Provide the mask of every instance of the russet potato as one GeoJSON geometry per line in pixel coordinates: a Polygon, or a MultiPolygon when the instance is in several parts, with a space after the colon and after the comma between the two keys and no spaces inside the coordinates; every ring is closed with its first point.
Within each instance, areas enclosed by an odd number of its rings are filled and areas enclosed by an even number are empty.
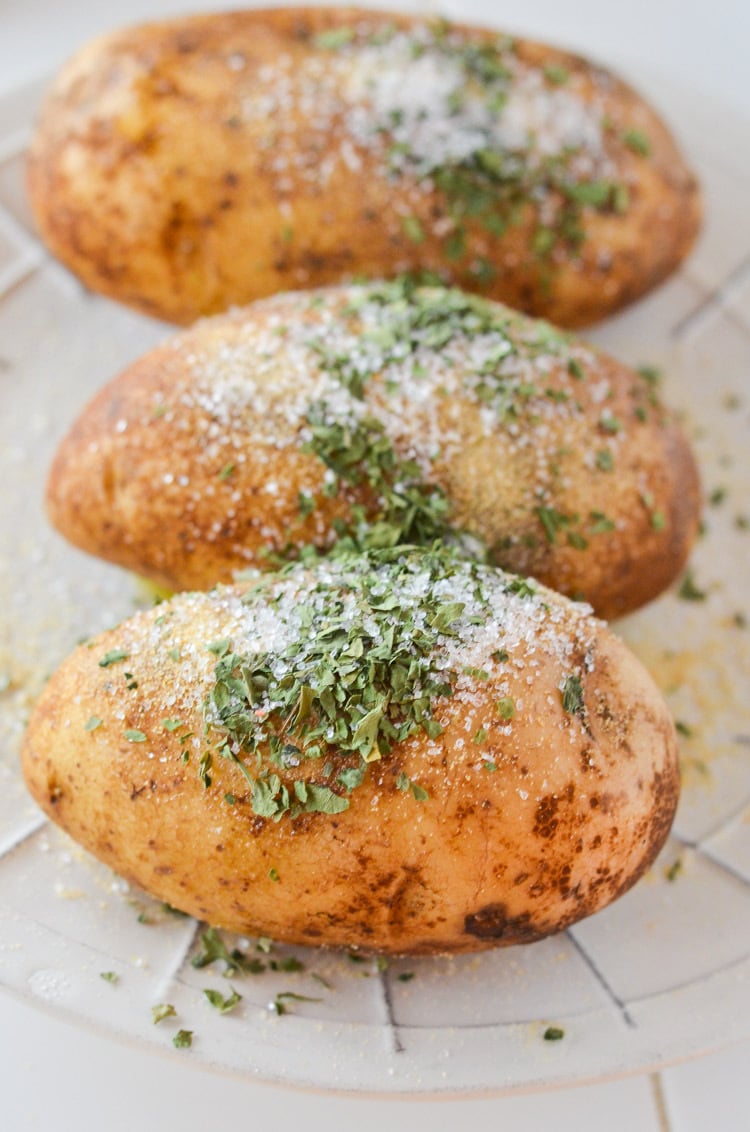
{"type": "Polygon", "coordinates": [[[30,150],[28,172],[30,198],[39,231],[53,252],[91,288],[160,318],[182,323],[280,291],[414,271],[440,272],[443,279],[570,327],[592,323],[637,298],[673,271],[689,251],[700,223],[700,200],[695,180],[662,120],[635,92],[608,71],[577,56],[484,29],[359,9],[300,8],[205,15],[140,26],[106,36],[86,46],[69,62],[48,94],[30,150]]]}
{"type": "Polygon", "coordinates": [[[398,282],[282,295],[198,324],[140,359],[98,393],[64,438],[50,470],[47,500],[51,520],[74,544],[173,589],[200,589],[232,580],[236,572],[347,544],[355,548],[448,541],[517,573],[530,574],[569,596],[586,598],[601,617],[613,618],[659,595],[681,571],[698,529],[700,490],[691,450],[674,417],[659,401],[651,373],[639,374],[592,347],[493,302],[455,290],[398,282]]]}
{"type": "Polygon", "coordinates": [[[668,711],[649,675],[614,635],[585,608],[527,580],[438,551],[398,549],[304,564],[236,586],[178,596],[79,647],[54,675],[33,711],[22,758],[26,782],[37,803],[76,840],[122,875],[169,904],[219,927],[295,943],[413,954],[470,951],[540,939],[607,905],[632,885],[652,861],[668,833],[678,794],[675,732],[668,711]]]}

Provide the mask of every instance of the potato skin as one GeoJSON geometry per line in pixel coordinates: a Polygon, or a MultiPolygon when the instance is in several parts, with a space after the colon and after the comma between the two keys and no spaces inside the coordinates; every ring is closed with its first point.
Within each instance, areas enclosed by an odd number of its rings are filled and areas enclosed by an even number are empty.
{"type": "MultiPolygon", "coordinates": [[[[603,907],[629,888],[650,864],[666,837],[678,798],[676,740],[670,715],[646,671],[615,637],[581,607],[543,589],[531,598],[509,593],[482,657],[489,679],[470,678],[433,706],[444,732],[432,740],[419,730],[373,764],[342,813],[307,813],[274,821],[254,813],[245,781],[232,763],[215,758],[210,787],[202,786],[196,765],[199,741],[187,766],[180,756],[185,742],[164,728],[164,717],[179,717],[186,731],[203,735],[202,697],[209,690],[215,658],[204,647],[219,634],[236,634],[226,607],[236,589],[180,596],[77,649],[53,677],[33,713],[22,753],[27,787],[44,811],[101,860],[160,899],[216,926],[298,944],[361,948],[386,953],[415,955],[479,950],[540,939],[603,907]],[[585,715],[571,714],[563,708],[561,685],[572,670],[580,673],[585,715]],[[497,697],[511,697],[518,707],[510,725],[497,714],[497,697]],[[400,785],[404,774],[430,795],[420,802],[400,785]],[[127,660],[102,668],[99,661],[114,648],[128,654],[127,660]],[[507,646],[507,659],[492,660],[492,646],[507,646]],[[505,626],[523,624],[511,643],[505,626]],[[484,722],[487,734],[477,740],[476,724],[484,722]],[[125,667],[138,683],[126,688],[125,667]],[[129,743],[134,729],[145,740],[129,743]],[[86,730],[93,715],[101,724],[86,730]]],[[[305,762],[299,772],[331,785],[331,773],[305,762]]],[[[485,569],[485,584],[506,585],[509,577],[485,569]]]]}
{"type": "Polygon", "coordinates": [[[633,90],[591,62],[523,39],[512,47],[514,66],[534,71],[556,98],[573,89],[590,111],[593,130],[607,122],[592,180],[620,184],[628,194],[627,207],[602,208],[587,202],[573,226],[582,228],[583,240],[569,233],[552,254],[543,253],[550,225],[545,208],[514,200],[511,221],[503,231],[483,221],[480,205],[450,198],[450,191],[407,167],[395,177],[385,149],[351,131],[346,120],[351,105],[350,72],[344,66],[338,87],[320,93],[321,73],[351,56],[353,72],[361,48],[388,28],[419,35],[426,26],[446,44],[452,35],[459,51],[480,51],[502,39],[497,32],[356,9],[296,9],[203,15],[121,31],[87,45],[66,66],[48,96],[29,155],[28,188],[38,227],[49,248],[89,287],[156,317],[183,324],[278,291],[341,282],[356,276],[387,277],[406,270],[439,272],[452,282],[572,328],[594,322],[639,297],[673,271],[690,249],[700,223],[700,196],[694,178],[661,120],[633,90]],[[311,79],[301,93],[286,85],[309,68],[311,79]],[[335,36],[345,28],[340,48],[321,48],[319,37],[335,36]],[[346,42],[347,28],[357,29],[353,42],[346,42]],[[327,112],[329,96],[340,100],[327,112]]]}
{"type": "MultiPolygon", "coordinates": [[[[308,451],[309,429],[297,402],[344,396],[336,378],[321,387],[320,359],[309,340],[345,331],[335,348],[353,352],[361,334],[376,332],[404,298],[396,283],[382,288],[336,288],[279,296],[204,322],[144,356],[97,394],[60,445],[48,478],[47,507],[52,522],[74,544],[173,589],[204,589],[248,566],[268,568],[276,555],[299,554],[307,544],[328,551],[357,504],[373,513],[373,489],[368,475],[334,485],[321,453],[308,451]],[[385,292],[389,300],[352,317],[348,303],[385,292]]],[[[449,523],[482,539],[494,564],[536,578],[569,596],[582,596],[607,620],[629,612],[660,594],[681,571],[698,530],[701,491],[692,454],[681,429],[642,377],[602,353],[486,300],[470,299],[481,315],[498,321],[497,341],[516,344],[522,393],[509,416],[488,417],[488,406],[472,389],[471,352],[478,338],[451,330],[464,352],[448,358],[452,345],[415,353],[413,359],[369,376],[362,391],[366,409],[383,422],[384,432],[399,459],[418,458],[424,483],[444,494],[450,506],[449,523]],[[435,371],[414,379],[423,363],[435,371]],[[540,355],[533,344],[539,334],[544,344],[540,355]]],[[[421,287],[409,299],[419,318],[426,310],[438,328],[452,327],[459,291],[421,287]]],[[[501,367],[485,380],[505,381],[501,367]]],[[[355,396],[346,412],[362,404],[355,396]]]]}

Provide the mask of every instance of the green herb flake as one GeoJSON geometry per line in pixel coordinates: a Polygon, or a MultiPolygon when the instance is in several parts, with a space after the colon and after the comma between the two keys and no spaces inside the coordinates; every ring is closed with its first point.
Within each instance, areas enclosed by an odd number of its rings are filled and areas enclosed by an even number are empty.
{"type": "Polygon", "coordinates": [[[443,251],[448,260],[455,261],[462,259],[466,253],[466,236],[465,229],[460,225],[447,237],[443,244],[443,251]]]}
{"type": "Polygon", "coordinates": [[[666,520],[663,513],[655,509],[655,501],[652,493],[648,491],[642,491],[640,494],[640,499],[648,513],[652,529],[659,531],[664,529],[666,525],[666,520]]]}
{"type": "Polygon", "coordinates": [[[418,801],[425,801],[429,799],[429,795],[427,791],[409,778],[404,772],[400,772],[396,781],[396,788],[403,792],[411,792],[412,796],[418,801]]]}
{"type": "Polygon", "coordinates": [[[153,1024],[157,1024],[169,1017],[176,1016],[176,1011],[174,1005],[167,1003],[152,1006],[152,1020],[153,1024]]]}
{"type": "Polygon", "coordinates": [[[678,857],[675,860],[669,868],[665,870],[665,877],[668,882],[674,882],[683,870],[683,864],[682,859],[678,857]]]}
{"type": "Polygon", "coordinates": [[[719,486],[710,493],[708,500],[711,506],[720,506],[726,499],[728,494],[727,487],[719,486]]]}
{"type": "Polygon", "coordinates": [[[305,1002],[314,1003],[322,1001],[321,999],[303,995],[293,992],[280,992],[269,1004],[268,1008],[271,1012],[280,1016],[289,1013],[287,1002],[305,1002]]]}
{"type": "Polygon", "coordinates": [[[615,186],[612,182],[605,180],[599,181],[586,181],[565,186],[566,195],[572,200],[581,205],[596,208],[602,208],[610,204],[615,186]]]}
{"type": "Polygon", "coordinates": [[[589,518],[589,533],[593,535],[608,533],[615,530],[615,522],[603,512],[599,511],[591,511],[589,518]]]}
{"type": "Polygon", "coordinates": [[[236,465],[233,463],[228,463],[218,472],[218,478],[220,481],[224,481],[228,480],[236,469],[236,465]]]}
{"type": "Polygon", "coordinates": [[[505,587],[505,592],[513,593],[521,598],[534,597],[537,592],[532,580],[518,577],[512,579],[505,587]]]}
{"type": "Polygon", "coordinates": [[[202,969],[216,962],[224,964],[224,976],[243,974],[262,974],[266,969],[266,964],[258,958],[248,956],[237,948],[230,950],[216,929],[210,928],[202,934],[200,941],[201,949],[191,958],[191,965],[196,969],[202,969]]]}
{"type": "Polygon", "coordinates": [[[203,991],[204,995],[213,1008],[214,1008],[222,1015],[230,1013],[239,1003],[243,997],[232,987],[231,992],[226,998],[219,991],[205,987],[203,991]]]}
{"type": "Polygon", "coordinates": [[[298,511],[301,519],[305,519],[311,515],[315,509],[316,504],[313,496],[307,493],[300,491],[298,494],[298,511]]]}
{"type": "Polygon", "coordinates": [[[478,282],[482,286],[488,286],[497,278],[498,270],[492,262],[485,257],[480,257],[472,265],[470,269],[472,275],[478,282]]]}
{"type": "Polygon", "coordinates": [[[565,678],[561,690],[562,705],[565,712],[569,714],[581,716],[585,715],[585,705],[581,678],[576,674],[571,674],[565,678]]]}
{"type": "Polygon", "coordinates": [[[308,783],[306,787],[307,795],[305,801],[305,808],[307,812],[316,812],[328,814],[338,814],[349,808],[349,800],[336,793],[327,787],[308,783]]]}
{"type": "Polygon", "coordinates": [[[231,645],[231,639],[225,638],[207,644],[205,649],[220,658],[224,657],[229,652],[231,645]]]}
{"type": "Polygon", "coordinates": [[[651,145],[647,135],[643,131],[632,128],[623,132],[622,136],[622,140],[625,145],[634,152],[641,156],[646,157],[650,155],[651,151],[651,145]]]}
{"type": "Polygon", "coordinates": [[[614,461],[612,453],[608,448],[597,451],[595,460],[597,469],[607,472],[612,472],[614,465],[614,461]]]}
{"type": "Polygon", "coordinates": [[[498,700],[495,708],[502,719],[508,721],[514,718],[516,713],[516,707],[514,697],[506,696],[498,700]]]}
{"type": "Polygon", "coordinates": [[[169,732],[173,732],[185,725],[180,719],[170,718],[166,718],[161,721],[163,727],[169,732]]]}
{"type": "Polygon", "coordinates": [[[347,768],[338,774],[337,779],[347,790],[351,791],[361,785],[366,773],[366,766],[347,768]]]}
{"type": "Polygon", "coordinates": [[[334,988],[333,984],[323,976],[316,972],[310,972],[310,977],[317,982],[327,990],[333,990],[334,988]]]}
{"type": "Polygon", "coordinates": [[[687,738],[692,737],[694,733],[692,727],[684,721],[680,720],[675,720],[675,728],[678,733],[679,734],[687,738]]]}
{"type": "Polygon", "coordinates": [[[571,398],[567,391],[550,387],[545,390],[545,396],[557,403],[565,403],[571,398]]]}
{"type": "Polygon", "coordinates": [[[404,983],[410,982],[415,976],[415,972],[402,972],[397,975],[398,981],[404,983]]]}
{"type": "Polygon", "coordinates": [[[332,51],[338,50],[350,44],[355,39],[355,32],[352,27],[344,26],[336,28],[332,28],[320,33],[314,37],[313,43],[315,47],[321,50],[332,51]]]}
{"type": "Polygon", "coordinates": [[[695,602],[701,602],[706,600],[708,595],[706,591],[698,587],[695,581],[692,570],[687,570],[683,577],[677,592],[677,596],[683,600],[695,602]]]}
{"type": "Polygon", "coordinates": [[[180,660],[181,656],[180,649],[176,647],[173,647],[168,650],[168,655],[172,661],[176,662],[180,660]]]}
{"type": "Polygon", "coordinates": [[[563,1039],[565,1035],[565,1032],[562,1028],[550,1026],[544,1031],[543,1038],[546,1041],[558,1041],[563,1039]]]}
{"type": "Polygon", "coordinates": [[[276,868],[272,866],[269,870],[268,875],[269,879],[274,882],[279,882],[281,878],[276,868]]]}
{"type": "Polygon", "coordinates": [[[575,515],[569,515],[548,506],[540,506],[535,508],[535,512],[544,530],[548,542],[552,545],[557,544],[559,534],[563,531],[567,531],[579,521],[579,517],[575,515]]]}
{"type": "Polygon", "coordinates": [[[650,364],[641,364],[635,369],[639,376],[652,388],[656,388],[663,380],[663,372],[660,368],[650,364]]]}
{"type": "Polygon", "coordinates": [[[127,741],[133,743],[142,743],[147,741],[147,736],[142,731],[135,729],[129,729],[124,732],[124,736],[127,741]]]}
{"type": "Polygon", "coordinates": [[[473,666],[462,666],[462,672],[479,681],[485,681],[489,680],[489,674],[487,670],[473,666]]]}
{"type": "Polygon", "coordinates": [[[401,225],[405,235],[413,244],[420,244],[424,242],[425,236],[424,229],[418,217],[411,215],[401,217],[401,225]]]}
{"type": "Polygon", "coordinates": [[[569,70],[560,64],[552,63],[544,65],[544,74],[548,81],[556,85],[564,85],[569,81],[570,75],[569,70]]]}
{"type": "Polygon", "coordinates": [[[269,963],[270,970],[277,971],[286,973],[303,971],[305,968],[303,964],[296,956],[288,956],[278,960],[272,959],[269,963]]]}
{"type": "Polygon", "coordinates": [[[172,1043],[175,1049],[181,1049],[190,1048],[192,1045],[193,1035],[193,1031],[181,1029],[173,1036],[172,1043]]]}
{"type": "Polygon", "coordinates": [[[129,653],[121,649],[114,649],[107,652],[98,662],[99,667],[106,668],[114,664],[125,660],[129,658],[129,653]]]}
{"type": "Polygon", "coordinates": [[[622,427],[621,422],[611,414],[605,413],[600,418],[599,423],[599,427],[606,433],[614,435],[620,432],[622,427]]]}
{"type": "Polygon", "coordinates": [[[119,981],[119,976],[116,972],[112,971],[105,971],[100,973],[100,978],[105,981],[113,985],[117,984],[119,981]]]}
{"type": "Polygon", "coordinates": [[[476,732],[473,737],[473,742],[478,745],[481,745],[485,743],[488,737],[487,731],[484,727],[480,727],[476,732]]]}
{"type": "Polygon", "coordinates": [[[167,902],[162,902],[161,906],[163,911],[170,916],[180,919],[187,919],[189,914],[173,906],[167,902]]]}
{"type": "Polygon", "coordinates": [[[87,721],[84,727],[84,731],[90,732],[95,730],[102,726],[103,722],[102,718],[92,714],[87,721]]]}
{"type": "Polygon", "coordinates": [[[557,232],[552,228],[540,226],[536,228],[532,237],[531,247],[534,254],[542,258],[548,256],[556,244],[558,239],[557,232]]]}

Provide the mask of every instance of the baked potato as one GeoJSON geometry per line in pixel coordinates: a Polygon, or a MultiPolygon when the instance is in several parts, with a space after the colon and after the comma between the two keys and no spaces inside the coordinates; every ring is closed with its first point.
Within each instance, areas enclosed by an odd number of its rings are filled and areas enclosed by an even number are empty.
{"type": "Polygon", "coordinates": [[[147,354],[99,392],[61,443],[49,473],[47,503],[51,520],[75,545],[135,571],[169,589],[201,589],[232,579],[244,567],[266,567],[310,553],[446,540],[517,573],[530,574],[567,595],[585,597],[602,617],[613,618],[651,600],[681,571],[698,526],[700,492],[693,458],[682,432],[656,396],[652,381],[568,336],[476,295],[399,281],[282,295],[201,323],[147,354]]]}
{"type": "Polygon", "coordinates": [[[183,323],[280,291],[423,270],[569,327],[592,323],[643,294],[671,272],[688,252],[700,223],[697,183],[660,118],[634,91],[602,68],[570,54],[484,29],[360,9],[297,9],[206,14],[113,33],[83,48],[63,70],[44,105],[29,155],[28,187],[39,231],[53,252],[91,288],[165,320],[183,323]]]}
{"type": "Polygon", "coordinates": [[[39,805],[74,838],[122,875],[169,904],[217,926],[289,942],[408,954],[470,951],[540,939],[601,908],[631,886],[653,859],[667,835],[679,793],[675,734],[668,711],[645,669],[589,610],[531,582],[438,550],[395,549],[294,566],[238,586],[178,596],[79,647],[54,675],[33,711],[22,755],[26,783],[39,805]]]}

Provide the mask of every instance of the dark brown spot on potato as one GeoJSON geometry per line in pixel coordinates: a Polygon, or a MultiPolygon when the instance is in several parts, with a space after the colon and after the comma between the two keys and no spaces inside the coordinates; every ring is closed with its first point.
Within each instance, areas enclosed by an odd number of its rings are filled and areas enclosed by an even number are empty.
{"type": "Polygon", "coordinates": [[[559,822],[556,816],[560,802],[556,795],[547,795],[538,803],[535,814],[535,823],[533,831],[536,837],[548,839],[553,837],[557,830],[559,822]]]}
{"type": "Polygon", "coordinates": [[[464,931],[468,934],[480,939],[493,940],[503,939],[505,943],[530,942],[546,934],[532,925],[530,913],[526,912],[518,916],[508,916],[506,906],[500,903],[493,903],[484,906],[476,912],[466,916],[464,922],[464,931]]]}
{"type": "Polygon", "coordinates": [[[47,789],[47,793],[49,801],[53,805],[59,802],[63,796],[63,790],[53,773],[48,777],[47,789]]]}

